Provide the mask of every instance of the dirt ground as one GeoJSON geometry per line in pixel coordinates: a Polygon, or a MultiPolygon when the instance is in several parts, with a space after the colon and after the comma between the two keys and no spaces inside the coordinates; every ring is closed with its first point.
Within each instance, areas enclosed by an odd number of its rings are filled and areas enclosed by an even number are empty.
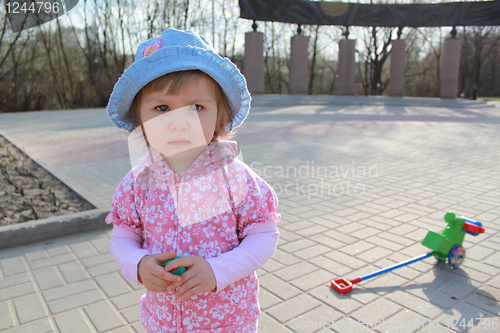
{"type": "Polygon", "coordinates": [[[44,169],[0,135],[0,226],[18,223],[45,218],[58,215],[63,215],[93,209],[92,205],[44,169]]]}

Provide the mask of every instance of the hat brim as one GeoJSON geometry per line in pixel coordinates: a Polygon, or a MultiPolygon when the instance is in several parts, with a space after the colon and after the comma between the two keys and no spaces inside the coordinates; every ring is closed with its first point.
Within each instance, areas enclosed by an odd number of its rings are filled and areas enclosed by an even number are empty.
{"type": "Polygon", "coordinates": [[[202,71],[212,77],[221,87],[226,94],[233,117],[233,121],[225,127],[226,131],[231,132],[240,125],[246,118],[250,109],[251,97],[248,91],[245,78],[230,60],[222,57],[213,51],[191,46],[173,46],[158,49],[149,56],[136,61],[126,69],[115,85],[107,107],[108,114],[112,122],[119,128],[132,132],[136,126],[126,120],[126,116],[137,93],[146,85],[153,80],[166,74],[179,71],[192,70],[196,69],[202,71]]]}

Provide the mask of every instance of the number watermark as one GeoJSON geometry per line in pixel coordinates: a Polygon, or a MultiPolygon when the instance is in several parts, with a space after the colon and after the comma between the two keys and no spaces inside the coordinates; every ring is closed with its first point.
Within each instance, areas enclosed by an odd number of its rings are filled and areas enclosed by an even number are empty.
{"type": "Polygon", "coordinates": [[[433,330],[439,330],[443,328],[447,328],[452,330],[480,328],[485,330],[498,331],[499,325],[499,318],[483,318],[455,319],[433,320],[430,318],[427,320],[410,320],[406,321],[390,320],[372,321],[361,318],[357,320],[351,320],[344,317],[339,319],[323,318],[320,320],[309,320],[307,321],[296,318],[291,319],[291,328],[300,332],[300,330],[309,330],[328,329],[354,331],[359,330],[361,325],[373,330],[388,331],[407,331],[411,332],[422,329],[433,330]]]}
{"type": "Polygon", "coordinates": [[[38,26],[48,22],[66,13],[78,4],[79,0],[46,0],[42,1],[32,0],[5,0],[4,3],[7,15],[9,19],[11,26],[13,32],[18,32],[38,26]]]}

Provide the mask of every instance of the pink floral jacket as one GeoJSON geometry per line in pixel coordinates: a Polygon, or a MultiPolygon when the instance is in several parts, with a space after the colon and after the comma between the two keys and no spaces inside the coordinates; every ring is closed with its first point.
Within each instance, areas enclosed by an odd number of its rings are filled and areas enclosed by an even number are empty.
{"type": "MultiPolygon", "coordinates": [[[[252,225],[265,222],[268,214],[273,214],[274,220],[279,221],[280,215],[275,213],[278,205],[278,199],[272,188],[245,164],[237,159],[237,145],[234,141],[210,142],[189,169],[176,175],[167,165],[159,153],[152,149],[139,165],[131,170],[120,183],[112,199],[112,209],[105,222],[132,229],[144,239],[142,247],[154,254],[175,250],[179,256],[200,256],[206,259],[216,257],[235,248],[252,225]]],[[[260,311],[258,300],[258,280],[255,272],[217,292],[206,292],[181,302],[172,292],[156,293],[148,291],[141,299],[141,320],[148,332],[255,332],[260,311]]]]}

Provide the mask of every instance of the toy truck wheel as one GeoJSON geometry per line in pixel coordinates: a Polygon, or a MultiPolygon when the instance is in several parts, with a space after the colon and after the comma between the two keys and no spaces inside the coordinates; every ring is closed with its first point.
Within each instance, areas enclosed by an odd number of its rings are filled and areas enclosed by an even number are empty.
{"type": "Polygon", "coordinates": [[[465,258],[465,249],[460,245],[455,245],[450,251],[448,255],[448,263],[451,268],[454,269],[458,268],[461,265],[465,258]]]}

